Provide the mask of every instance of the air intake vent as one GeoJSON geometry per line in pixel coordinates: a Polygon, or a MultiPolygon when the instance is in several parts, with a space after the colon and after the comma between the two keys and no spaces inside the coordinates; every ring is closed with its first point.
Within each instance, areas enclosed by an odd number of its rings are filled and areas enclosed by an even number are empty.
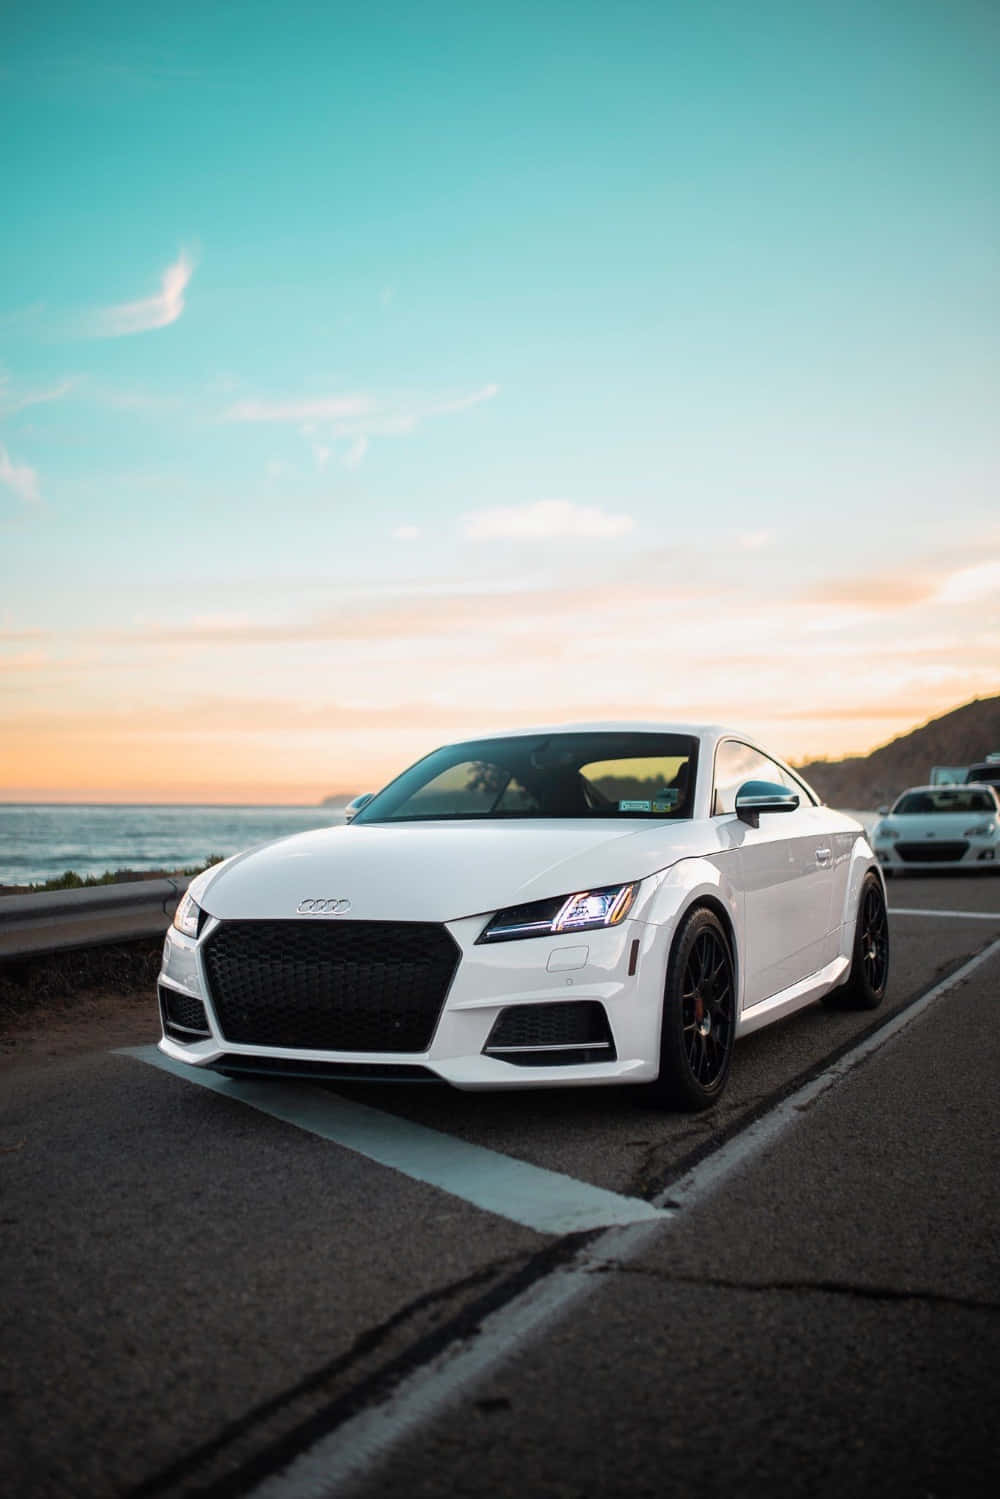
{"type": "Polygon", "coordinates": [[[484,1049],[486,1055],[519,1066],[552,1066],[615,1061],[617,1056],[604,1006],[595,1001],[512,1006],[500,1011],[484,1049]]]}
{"type": "Polygon", "coordinates": [[[158,993],[164,1030],[171,1039],[185,1043],[191,1043],[209,1038],[210,1030],[204,1006],[197,998],[179,992],[159,984],[158,993]]]}

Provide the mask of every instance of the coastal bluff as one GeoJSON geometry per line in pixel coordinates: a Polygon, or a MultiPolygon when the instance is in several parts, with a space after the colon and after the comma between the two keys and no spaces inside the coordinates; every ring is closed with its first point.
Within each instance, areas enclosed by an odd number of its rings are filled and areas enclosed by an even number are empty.
{"type": "Polygon", "coordinates": [[[829,806],[869,810],[891,802],[907,787],[927,783],[933,765],[968,765],[1000,749],[1000,695],[985,699],[977,699],[927,723],[864,756],[852,757],[839,761],[818,760],[795,767],[829,806]]]}

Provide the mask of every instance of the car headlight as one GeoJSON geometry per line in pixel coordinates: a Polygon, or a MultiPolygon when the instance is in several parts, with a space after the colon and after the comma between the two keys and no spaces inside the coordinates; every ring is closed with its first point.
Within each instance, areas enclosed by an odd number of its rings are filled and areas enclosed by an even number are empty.
{"type": "Polygon", "coordinates": [[[899,837],[899,832],[894,828],[879,822],[874,829],[874,839],[881,841],[890,841],[899,837]]]}
{"type": "Polygon", "coordinates": [[[204,913],[189,892],[185,892],[179,901],[172,920],[173,927],[186,936],[194,939],[198,937],[204,913]]]}
{"type": "Polygon", "coordinates": [[[965,837],[990,837],[995,831],[995,825],[989,822],[983,822],[966,829],[963,835],[965,837]]]}
{"type": "Polygon", "coordinates": [[[638,888],[637,882],[581,892],[504,909],[495,914],[477,939],[479,943],[555,935],[618,925],[624,919],[632,905],[638,888]]]}

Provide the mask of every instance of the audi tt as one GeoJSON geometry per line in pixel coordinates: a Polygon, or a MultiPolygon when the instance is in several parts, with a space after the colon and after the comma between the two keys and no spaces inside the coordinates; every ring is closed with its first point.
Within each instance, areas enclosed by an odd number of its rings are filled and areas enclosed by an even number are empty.
{"type": "Polygon", "coordinates": [[[166,938],[158,989],[163,1051],[177,1061],[227,1074],[446,1082],[464,1090],[640,1083],[663,1105],[700,1110],[714,1103],[727,1084],[736,1040],[819,1000],[869,1009],[881,1004],[889,977],[889,939],[883,875],[861,824],[825,806],[799,774],[744,735],[715,726],[626,724],[561,726],[501,734],[437,748],[369,799],[357,798],[349,825],[303,833],[234,856],[192,880],[166,938]]]}

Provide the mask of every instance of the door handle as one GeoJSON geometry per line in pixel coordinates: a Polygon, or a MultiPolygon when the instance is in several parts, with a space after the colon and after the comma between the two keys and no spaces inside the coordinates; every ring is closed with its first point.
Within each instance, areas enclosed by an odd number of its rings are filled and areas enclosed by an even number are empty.
{"type": "Polygon", "coordinates": [[[815,851],[817,864],[821,866],[825,866],[829,864],[831,860],[831,848],[820,848],[815,851]]]}

